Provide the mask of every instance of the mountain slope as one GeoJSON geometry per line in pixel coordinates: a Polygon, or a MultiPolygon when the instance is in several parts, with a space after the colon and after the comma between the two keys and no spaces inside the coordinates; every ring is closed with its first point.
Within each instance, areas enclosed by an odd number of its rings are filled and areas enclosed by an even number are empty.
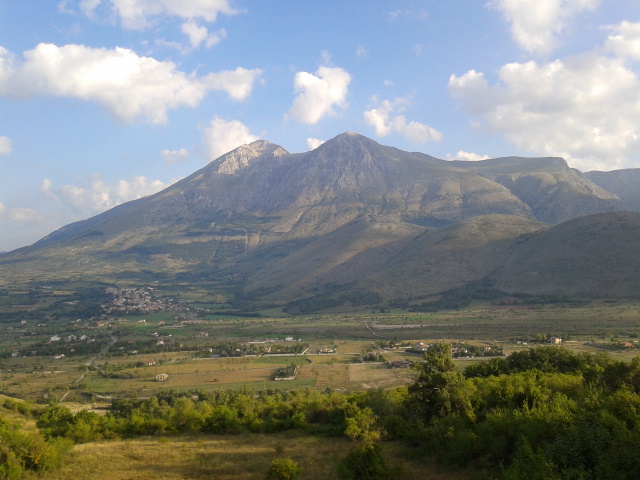
{"type": "Polygon", "coordinates": [[[0,284],[78,280],[147,282],[151,279],[167,282],[200,280],[214,282],[216,287],[261,304],[280,304],[342,289],[376,292],[383,299],[422,297],[489,274],[500,267],[520,238],[546,228],[545,223],[557,223],[577,216],[620,209],[622,205],[615,195],[600,188],[560,159],[511,157],[475,162],[447,161],[382,145],[361,135],[346,132],[310,152],[291,154],[281,147],[262,140],[235,149],[159,193],[124,204],[92,218],[66,226],[29,247],[0,256],[0,284]]]}
{"type": "Polygon", "coordinates": [[[515,157],[508,157],[480,162],[455,162],[456,164],[469,169],[508,188],[511,193],[528,205],[536,218],[541,221],[554,224],[591,213],[620,210],[622,206],[616,195],[592,183],[587,177],[577,170],[569,168],[565,160],[552,157],[536,159],[533,163],[529,158],[515,157]]]}
{"type": "Polygon", "coordinates": [[[507,215],[487,215],[470,218],[443,228],[427,231],[416,237],[383,269],[357,283],[353,289],[363,291],[374,291],[386,299],[420,299],[462,285],[468,282],[485,278],[499,268],[510,253],[515,244],[524,240],[527,236],[546,230],[549,226],[541,222],[520,217],[507,215]]]}
{"type": "Polygon", "coordinates": [[[586,216],[569,221],[542,232],[515,247],[496,276],[497,282],[496,286],[504,291],[531,294],[604,296],[637,296],[640,289],[640,251],[638,247],[640,239],[640,214],[629,212],[614,212],[586,216]]]}
{"type": "Polygon", "coordinates": [[[633,211],[640,211],[640,169],[625,169],[616,171],[604,172],[594,171],[585,173],[585,177],[598,186],[616,195],[622,203],[625,209],[633,211]]]}

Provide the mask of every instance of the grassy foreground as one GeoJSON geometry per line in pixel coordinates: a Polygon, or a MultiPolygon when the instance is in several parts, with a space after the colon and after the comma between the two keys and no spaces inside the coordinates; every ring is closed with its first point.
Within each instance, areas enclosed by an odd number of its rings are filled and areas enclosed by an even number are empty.
{"type": "MultiPolygon", "coordinates": [[[[345,438],[326,438],[288,432],[284,434],[261,435],[249,434],[221,436],[211,435],[147,438],[134,440],[92,443],[76,445],[61,468],[31,477],[43,480],[66,480],[70,479],[95,480],[211,480],[237,480],[264,479],[272,460],[279,457],[293,459],[304,469],[298,480],[337,479],[336,466],[338,461],[352,445],[352,441],[345,438]]],[[[465,480],[471,477],[459,472],[448,473],[437,467],[413,462],[402,457],[396,444],[389,442],[384,445],[383,451],[398,478],[427,478],[437,480],[465,480]]]]}

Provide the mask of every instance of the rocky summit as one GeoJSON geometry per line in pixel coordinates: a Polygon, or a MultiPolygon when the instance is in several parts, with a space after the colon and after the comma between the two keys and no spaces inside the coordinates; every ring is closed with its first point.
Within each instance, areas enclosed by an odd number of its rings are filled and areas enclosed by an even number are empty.
{"type": "Polygon", "coordinates": [[[593,172],[587,175],[569,167],[563,159],[510,157],[478,161],[448,161],[383,145],[349,131],[306,153],[291,154],[281,147],[262,140],[235,149],[159,193],[127,203],[83,221],[68,225],[32,245],[0,256],[0,281],[2,285],[73,281],[110,283],[207,282],[227,295],[230,302],[254,308],[269,306],[294,306],[313,298],[318,308],[353,304],[356,297],[366,304],[390,304],[394,302],[416,302],[470,282],[487,281],[504,292],[519,293],[620,296],[639,291],[638,280],[616,271],[640,267],[634,248],[640,238],[638,212],[619,213],[640,205],[626,183],[593,172]],[[606,187],[623,183],[624,195],[606,187]]]}

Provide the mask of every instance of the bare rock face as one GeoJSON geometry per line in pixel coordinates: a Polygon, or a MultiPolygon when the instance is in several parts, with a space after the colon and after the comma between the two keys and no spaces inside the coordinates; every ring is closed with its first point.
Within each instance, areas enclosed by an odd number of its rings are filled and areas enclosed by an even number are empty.
{"type": "MultiPolygon", "coordinates": [[[[233,287],[233,291],[277,304],[343,287],[367,289],[385,299],[433,293],[498,271],[524,236],[571,218],[622,209],[620,199],[559,159],[510,157],[475,162],[445,161],[420,153],[411,153],[383,145],[350,131],[331,139],[309,153],[292,154],[277,145],[261,140],[237,148],[159,193],[120,206],[89,219],[66,226],[30,247],[0,256],[0,282],[74,278],[95,280],[156,274],[168,278],[214,278],[220,288],[233,287]]],[[[519,284],[504,272],[501,282],[519,284]]]]}

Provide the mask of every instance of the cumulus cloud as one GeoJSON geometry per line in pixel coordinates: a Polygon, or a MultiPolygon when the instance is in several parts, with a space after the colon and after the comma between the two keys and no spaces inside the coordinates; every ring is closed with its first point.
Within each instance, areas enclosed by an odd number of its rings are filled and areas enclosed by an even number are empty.
{"type": "Polygon", "coordinates": [[[633,23],[625,21],[619,25],[611,28],[613,34],[608,37],[605,45],[607,50],[612,52],[622,58],[627,58],[633,60],[640,60],[640,23],[633,23]]]}
{"type": "Polygon", "coordinates": [[[183,148],[178,150],[163,150],[160,152],[166,164],[183,163],[188,159],[190,155],[189,151],[183,148]]]}
{"type": "Polygon", "coordinates": [[[234,70],[220,72],[216,74],[210,74],[202,79],[210,89],[225,91],[233,100],[242,101],[246,99],[252,92],[254,83],[262,74],[262,70],[258,69],[247,69],[239,67],[234,70]]]}
{"type": "Polygon", "coordinates": [[[9,218],[12,220],[22,222],[40,222],[44,221],[44,217],[40,214],[32,209],[26,208],[13,208],[9,210],[9,218]]]}
{"type": "Polygon", "coordinates": [[[0,202],[0,218],[7,219],[19,222],[41,222],[45,220],[44,216],[33,210],[28,208],[10,207],[5,206],[4,204],[0,202]]]}
{"type": "MultiPolygon", "coordinates": [[[[229,0],[191,0],[187,1],[177,0],[111,0],[104,2],[109,4],[112,10],[119,19],[124,28],[142,30],[151,27],[160,16],[170,16],[185,19],[200,19],[207,22],[214,22],[219,14],[234,15],[241,12],[230,7],[229,0]]],[[[99,0],[83,0],[82,3],[101,4],[99,0]]]]}
{"type": "Polygon", "coordinates": [[[545,155],[562,156],[579,169],[602,169],[623,168],[630,155],[640,153],[640,77],[626,65],[623,59],[603,56],[593,52],[541,64],[534,62],[506,64],[499,70],[499,82],[491,86],[482,73],[470,71],[459,77],[452,74],[448,85],[451,95],[460,101],[465,109],[479,118],[480,124],[492,132],[499,132],[520,149],[545,155]]]}
{"type": "Polygon", "coordinates": [[[104,181],[100,175],[95,175],[92,179],[79,185],[65,185],[57,189],[53,188],[52,182],[48,179],[43,180],[41,191],[49,197],[75,209],[88,210],[95,212],[101,212],[123,203],[156,193],[167,186],[164,182],[157,180],[150,180],[143,176],[139,176],[126,180],[120,180],[111,184],[104,181]]]}
{"type": "Polygon", "coordinates": [[[224,39],[227,35],[226,30],[222,29],[216,32],[210,33],[206,27],[197,25],[194,20],[190,19],[182,25],[181,30],[189,39],[191,49],[196,49],[203,45],[207,48],[209,48],[215,45],[224,39]]]}
{"type": "Polygon", "coordinates": [[[520,47],[532,53],[537,53],[545,55],[551,53],[556,45],[557,36],[563,32],[567,25],[567,21],[573,16],[586,10],[594,10],[601,0],[493,0],[487,3],[488,7],[498,9],[510,25],[513,38],[520,47]]]}
{"type": "Polygon", "coordinates": [[[260,139],[260,138],[250,133],[249,128],[241,122],[237,120],[233,120],[227,121],[223,119],[216,117],[211,122],[209,126],[204,133],[204,141],[207,147],[209,159],[213,160],[230,151],[244,144],[248,144],[260,139]]]}
{"type": "Polygon", "coordinates": [[[0,155],[7,155],[11,153],[12,151],[12,142],[10,138],[5,136],[0,136],[0,155]]]}
{"type": "Polygon", "coordinates": [[[388,135],[393,132],[399,133],[409,140],[416,142],[438,141],[442,139],[442,134],[436,130],[429,126],[415,121],[408,121],[405,116],[397,114],[406,110],[408,103],[407,99],[397,98],[393,101],[385,100],[381,102],[374,96],[373,101],[380,104],[378,107],[368,110],[363,113],[365,123],[374,127],[376,136],[381,137],[388,135]]]}
{"type": "Polygon", "coordinates": [[[258,69],[250,70],[239,67],[235,70],[209,74],[201,77],[179,71],[174,63],[159,61],[149,57],[141,57],[131,50],[123,48],[108,49],[104,48],[91,48],[81,45],[68,45],[60,47],[52,44],[39,44],[36,48],[24,53],[24,61],[20,62],[7,50],[0,47],[0,95],[11,95],[27,97],[39,94],[76,98],[96,102],[104,106],[114,115],[125,122],[131,122],[140,117],[149,123],[163,123],[167,121],[167,110],[186,106],[193,107],[199,104],[210,90],[224,90],[233,100],[244,100],[252,90],[254,81],[262,74],[258,69]]]}
{"type": "Polygon", "coordinates": [[[314,74],[306,72],[297,72],[294,79],[294,88],[297,95],[289,112],[294,119],[307,124],[317,124],[323,117],[337,114],[334,107],[347,108],[346,98],[348,91],[348,86],[351,80],[351,75],[342,68],[323,66],[314,74]]]}
{"type": "Polygon", "coordinates": [[[474,153],[460,150],[454,155],[448,154],[446,159],[451,160],[477,161],[489,159],[490,157],[486,155],[481,155],[474,153]]]}
{"type": "Polygon", "coordinates": [[[307,145],[310,150],[314,150],[325,142],[324,140],[320,140],[315,138],[307,138],[307,145]]]}

